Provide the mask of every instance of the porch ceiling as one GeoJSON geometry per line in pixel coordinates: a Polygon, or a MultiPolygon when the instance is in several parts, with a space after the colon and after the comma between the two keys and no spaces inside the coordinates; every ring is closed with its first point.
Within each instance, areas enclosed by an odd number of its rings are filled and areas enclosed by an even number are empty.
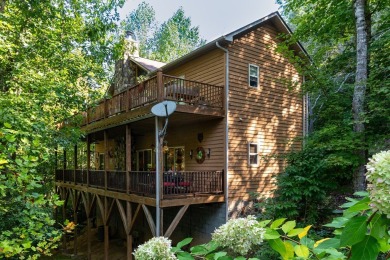
{"type": "MultiPolygon", "coordinates": [[[[174,112],[169,118],[169,128],[182,127],[180,126],[188,125],[197,124],[199,123],[217,119],[222,117],[218,116],[214,116],[198,114],[191,114],[180,112],[174,112]]],[[[131,123],[132,133],[136,134],[140,134],[145,133],[145,132],[155,128],[155,121],[154,117],[150,117],[152,118],[148,118],[135,122],[131,123]]]]}
{"type": "MultiPolygon", "coordinates": [[[[117,115],[95,122],[82,127],[82,130],[88,133],[96,133],[102,130],[124,125],[129,123],[133,126],[141,131],[144,130],[154,128],[154,117],[150,110],[154,104],[150,104],[141,108],[138,108],[133,111],[131,111],[117,115]]],[[[212,120],[218,118],[223,118],[225,113],[224,110],[213,109],[211,108],[203,109],[195,106],[177,105],[177,109],[169,118],[169,122],[170,126],[179,126],[212,120]]]]}

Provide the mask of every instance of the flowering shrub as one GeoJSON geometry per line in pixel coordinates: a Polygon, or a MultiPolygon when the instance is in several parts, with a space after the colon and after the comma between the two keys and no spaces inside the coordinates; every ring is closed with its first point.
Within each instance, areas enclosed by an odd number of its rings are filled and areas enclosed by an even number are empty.
{"type": "Polygon", "coordinates": [[[254,245],[258,245],[262,243],[265,231],[264,228],[260,227],[258,222],[254,216],[250,215],[248,217],[229,220],[227,223],[219,227],[212,235],[212,240],[222,247],[226,247],[233,252],[240,255],[245,255],[252,249],[254,245]]]}
{"type": "Polygon", "coordinates": [[[134,255],[137,260],[151,260],[160,259],[169,260],[173,260],[177,259],[177,258],[171,250],[171,240],[168,239],[164,237],[154,237],[147,242],[141,245],[134,251],[134,255]]]}
{"type": "Polygon", "coordinates": [[[371,206],[376,209],[381,213],[388,216],[386,217],[390,219],[390,195],[389,191],[390,183],[390,151],[384,151],[373,155],[366,167],[367,171],[366,178],[372,184],[368,186],[369,195],[371,202],[371,206]]]}

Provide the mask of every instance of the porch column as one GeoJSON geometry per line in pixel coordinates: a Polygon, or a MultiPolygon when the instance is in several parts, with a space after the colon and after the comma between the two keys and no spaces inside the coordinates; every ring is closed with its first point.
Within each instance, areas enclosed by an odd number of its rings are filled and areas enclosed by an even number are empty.
{"type": "Polygon", "coordinates": [[[126,222],[127,230],[126,228],[127,234],[126,238],[127,254],[127,258],[128,260],[132,260],[133,259],[132,254],[132,245],[133,239],[131,234],[131,230],[130,226],[132,221],[133,216],[132,215],[132,210],[130,202],[126,201],[126,208],[127,224],[126,222]]]}
{"type": "Polygon", "coordinates": [[[108,182],[107,176],[108,164],[109,160],[108,155],[108,145],[107,134],[107,130],[104,130],[104,189],[107,190],[107,180],[108,182]]]}
{"type": "MultiPolygon", "coordinates": [[[[91,229],[92,225],[91,220],[91,205],[90,196],[87,192],[86,194],[87,206],[88,206],[87,215],[87,259],[90,260],[91,260],[92,256],[91,247],[91,229]]],[[[87,187],[89,187],[90,165],[91,154],[90,153],[90,136],[88,133],[86,137],[87,147],[87,170],[86,172],[87,176],[86,181],[87,183],[87,187]]]]}
{"type": "Polygon", "coordinates": [[[75,225],[74,232],[74,236],[73,245],[74,255],[77,255],[77,235],[78,237],[77,228],[78,220],[77,216],[78,200],[79,199],[77,190],[72,190],[71,192],[74,194],[72,203],[73,205],[73,220],[75,225]]]}
{"type": "Polygon", "coordinates": [[[87,144],[87,172],[86,170],[87,176],[87,188],[89,185],[89,174],[91,161],[90,163],[91,156],[90,151],[90,137],[88,133],[86,138],[87,144]]]}
{"type": "MultiPolygon", "coordinates": [[[[67,199],[67,195],[65,189],[62,189],[62,199],[64,199],[64,203],[62,207],[62,222],[64,222],[66,218],[66,209],[67,199]]],[[[61,237],[63,237],[63,252],[66,253],[67,253],[67,241],[66,234],[65,234],[61,237]]],[[[65,166],[65,163],[64,164],[65,166]]]]}
{"type": "MultiPolygon", "coordinates": [[[[104,208],[103,212],[104,216],[104,258],[105,260],[109,260],[109,233],[108,208],[108,204],[107,197],[104,197],[104,208]]],[[[104,130],[104,188],[107,192],[108,182],[107,184],[108,180],[107,176],[108,172],[107,173],[108,167],[109,158],[108,155],[108,145],[107,130],[104,130]]]]}
{"type": "Polygon", "coordinates": [[[108,200],[107,197],[104,197],[104,209],[102,214],[104,219],[103,218],[104,226],[104,258],[105,260],[109,260],[109,221],[109,217],[110,213],[108,200]]]}
{"type": "Polygon", "coordinates": [[[126,145],[125,149],[126,153],[126,162],[125,160],[126,168],[126,193],[129,194],[130,190],[130,180],[131,176],[129,175],[131,170],[131,160],[132,162],[131,153],[131,129],[129,125],[126,125],[126,129],[125,138],[126,145]]]}
{"type": "MultiPolygon", "coordinates": [[[[126,133],[125,137],[126,143],[126,192],[128,195],[130,191],[130,181],[131,175],[130,177],[131,165],[131,129],[129,125],[127,123],[126,128],[126,133]]],[[[125,223],[127,228],[125,229],[127,234],[126,235],[127,258],[128,260],[132,260],[132,243],[133,239],[131,234],[131,230],[129,227],[132,221],[132,211],[130,202],[126,201],[126,209],[127,223],[125,223]]]]}
{"type": "Polygon", "coordinates": [[[74,148],[74,171],[73,176],[74,174],[73,178],[74,176],[74,184],[76,184],[76,177],[77,161],[77,145],[75,145],[74,148]]]}
{"type": "Polygon", "coordinates": [[[65,182],[65,177],[66,163],[66,150],[67,149],[63,148],[63,182],[65,182]]]}

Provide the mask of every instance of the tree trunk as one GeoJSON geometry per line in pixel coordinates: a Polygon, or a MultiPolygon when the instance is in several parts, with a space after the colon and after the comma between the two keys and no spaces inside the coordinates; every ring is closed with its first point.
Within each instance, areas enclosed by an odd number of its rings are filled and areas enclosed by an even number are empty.
{"type": "Polygon", "coordinates": [[[0,0],[0,13],[3,13],[5,8],[6,2],[6,0],[0,0]]]}
{"type": "MultiPolygon", "coordinates": [[[[365,127],[364,123],[365,101],[365,97],[367,81],[368,53],[367,21],[365,16],[366,0],[355,0],[354,9],[355,7],[356,29],[356,36],[357,44],[356,48],[357,52],[356,59],[356,69],[355,84],[353,96],[353,103],[352,103],[354,123],[353,128],[355,133],[359,134],[364,142],[364,137],[365,127]]],[[[354,174],[354,180],[353,182],[355,191],[365,190],[365,165],[367,158],[365,149],[363,147],[356,152],[360,158],[360,163],[354,174]]]]}

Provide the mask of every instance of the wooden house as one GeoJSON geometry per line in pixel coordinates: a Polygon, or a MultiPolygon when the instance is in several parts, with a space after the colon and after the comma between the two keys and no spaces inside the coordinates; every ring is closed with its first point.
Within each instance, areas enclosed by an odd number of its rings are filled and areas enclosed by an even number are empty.
{"type": "MultiPolygon", "coordinates": [[[[105,259],[109,259],[109,238],[116,229],[125,241],[130,259],[133,246],[155,235],[163,235],[176,241],[191,236],[202,242],[209,239],[211,233],[229,218],[238,216],[250,202],[250,192],[269,196],[275,188],[274,175],[283,171],[285,164],[282,156],[293,149],[301,149],[301,138],[305,133],[305,101],[299,87],[303,79],[290,61],[274,49],[281,41],[278,35],[292,33],[277,11],[276,12],[219,38],[168,64],[158,63],[135,56],[129,56],[117,66],[117,74],[124,75],[110,90],[112,96],[91,107],[84,114],[82,128],[86,134],[85,140],[59,157],[56,173],[57,191],[67,203],[72,205],[75,223],[82,221],[77,212],[82,210],[89,233],[97,220],[104,236],[105,259]],[[155,117],[151,112],[152,106],[165,100],[176,102],[176,111],[170,116],[166,134],[160,145],[158,134],[165,120],[155,117]],[[148,78],[140,83],[135,79],[142,74],[148,78]],[[121,74],[126,68],[133,71],[126,74],[121,74]],[[295,88],[289,88],[290,83],[295,83],[295,88]]],[[[296,55],[306,55],[301,45],[297,44],[290,47],[296,55]]],[[[89,257],[91,252],[90,241],[88,247],[89,257]]]]}

